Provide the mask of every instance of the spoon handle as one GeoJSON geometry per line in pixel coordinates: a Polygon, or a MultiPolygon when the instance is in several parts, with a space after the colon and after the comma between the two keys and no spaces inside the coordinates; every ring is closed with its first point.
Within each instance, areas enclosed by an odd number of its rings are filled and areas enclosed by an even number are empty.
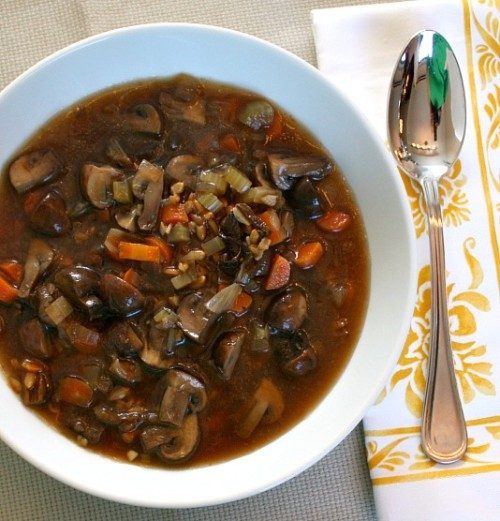
{"type": "Polygon", "coordinates": [[[441,213],[437,180],[433,178],[424,178],[421,182],[427,206],[427,218],[429,233],[431,258],[431,327],[428,372],[424,401],[421,433],[422,447],[427,456],[438,463],[452,463],[462,458],[467,448],[467,431],[456,383],[450,340],[447,304],[444,246],[441,213]]]}

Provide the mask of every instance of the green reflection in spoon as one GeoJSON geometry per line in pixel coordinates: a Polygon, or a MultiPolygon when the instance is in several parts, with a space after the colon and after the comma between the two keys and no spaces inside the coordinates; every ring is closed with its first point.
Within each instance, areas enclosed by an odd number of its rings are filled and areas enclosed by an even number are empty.
{"type": "Polygon", "coordinates": [[[430,99],[432,105],[438,112],[444,104],[448,91],[449,80],[448,71],[446,68],[446,63],[448,44],[444,38],[439,34],[433,34],[433,50],[432,55],[429,59],[429,69],[430,99]]]}

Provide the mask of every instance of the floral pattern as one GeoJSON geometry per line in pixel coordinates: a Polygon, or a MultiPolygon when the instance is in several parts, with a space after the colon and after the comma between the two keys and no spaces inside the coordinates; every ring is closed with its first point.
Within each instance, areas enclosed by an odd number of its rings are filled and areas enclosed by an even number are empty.
{"type": "MultiPolygon", "coordinates": [[[[447,287],[451,340],[456,372],[462,396],[465,403],[471,402],[478,392],[488,395],[495,395],[495,386],[489,378],[491,374],[491,363],[484,361],[486,346],[477,344],[473,337],[477,329],[475,314],[479,312],[486,312],[490,310],[489,300],[477,290],[483,280],[483,273],[479,260],[470,252],[476,243],[473,238],[466,238],[463,247],[465,256],[471,275],[471,282],[465,290],[459,290],[456,283],[450,283],[447,287]]],[[[416,417],[420,417],[422,413],[423,396],[425,391],[427,363],[429,346],[431,293],[430,284],[430,266],[426,265],[419,271],[417,301],[409,332],[395,371],[389,383],[389,392],[399,385],[405,385],[405,403],[409,411],[416,417]]]]}
{"type": "MultiPolygon", "coordinates": [[[[463,188],[467,182],[467,178],[462,172],[462,164],[459,159],[454,165],[450,173],[441,180],[439,190],[444,225],[456,227],[469,220],[471,213],[469,206],[469,201],[466,193],[463,188]]],[[[417,182],[411,179],[401,171],[400,173],[409,199],[416,232],[418,239],[426,230],[425,207],[425,202],[421,194],[421,190],[417,182]]]]}

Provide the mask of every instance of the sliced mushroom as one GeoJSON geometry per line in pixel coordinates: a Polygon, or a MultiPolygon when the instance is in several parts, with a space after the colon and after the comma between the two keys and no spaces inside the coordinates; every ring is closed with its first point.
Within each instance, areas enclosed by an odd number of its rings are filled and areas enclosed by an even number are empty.
{"type": "Polygon", "coordinates": [[[115,356],[111,359],[108,370],[112,377],[116,379],[120,383],[124,385],[134,386],[142,381],[143,374],[139,365],[133,360],[121,359],[115,356]]]}
{"type": "Polygon", "coordinates": [[[249,328],[249,347],[251,352],[256,353],[266,353],[270,351],[269,328],[260,319],[255,318],[250,321],[249,328]]]}
{"type": "Polygon", "coordinates": [[[88,408],[91,406],[94,396],[94,392],[91,386],[86,380],[79,377],[71,376],[67,376],[58,381],[57,394],[57,398],[61,401],[67,404],[77,406],[83,408],[88,408]]]}
{"type": "Polygon", "coordinates": [[[167,165],[165,171],[169,177],[177,181],[183,182],[185,186],[194,190],[196,188],[196,184],[198,180],[198,174],[202,166],[202,162],[200,158],[196,156],[187,154],[182,154],[172,158],[167,165]]]}
{"type": "Polygon", "coordinates": [[[164,444],[170,443],[172,436],[173,427],[161,426],[149,426],[144,429],[141,433],[140,438],[142,447],[145,452],[149,453],[155,451],[159,447],[164,444]]]}
{"type": "Polygon", "coordinates": [[[271,302],[266,311],[266,318],[270,327],[281,331],[294,331],[298,329],[307,317],[308,309],[307,301],[304,290],[298,286],[293,286],[278,294],[271,302]]]}
{"type": "Polygon", "coordinates": [[[216,368],[218,369],[225,380],[229,380],[233,372],[235,366],[240,354],[246,335],[246,329],[240,328],[224,334],[220,337],[212,353],[212,359],[216,368]]]}
{"type": "Polygon", "coordinates": [[[126,321],[120,321],[118,322],[114,322],[106,331],[104,337],[104,343],[106,351],[111,354],[115,354],[121,357],[126,357],[136,355],[140,352],[143,347],[143,342],[138,333],[130,323],[126,321]]]}
{"type": "Polygon", "coordinates": [[[230,212],[221,222],[219,229],[221,237],[227,240],[236,241],[240,241],[241,236],[241,232],[240,225],[238,220],[235,216],[233,212],[230,212]]]}
{"type": "Polygon", "coordinates": [[[84,437],[91,444],[96,444],[100,441],[105,429],[105,427],[85,411],[74,407],[65,407],[62,416],[62,423],[67,426],[76,433],[84,437]]]}
{"type": "Polygon", "coordinates": [[[216,342],[222,334],[232,328],[236,319],[236,314],[230,311],[226,311],[217,316],[202,333],[199,341],[206,351],[211,351],[216,342]]]}
{"type": "Polygon", "coordinates": [[[254,169],[255,177],[259,185],[266,188],[273,188],[269,180],[266,163],[260,162],[256,164],[254,169]]]}
{"type": "Polygon", "coordinates": [[[28,251],[27,258],[24,267],[24,277],[19,288],[18,293],[19,297],[24,298],[28,297],[32,288],[39,278],[43,275],[53,262],[54,258],[54,252],[50,246],[40,239],[33,239],[30,244],[28,251]]]}
{"type": "Polygon", "coordinates": [[[130,109],[124,116],[124,125],[125,129],[137,132],[159,135],[161,131],[161,119],[159,114],[155,107],[150,104],[138,104],[130,109]]]}
{"type": "Polygon", "coordinates": [[[86,312],[91,320],[94,320],[103,317],[106,311],[105,306],[99,295],[100,291],[100,277],[97,272],[89,268],[80,266],[62,269],[57,272],[54,279],[55,283],[61,292],[77,307],[81,310],[86,312]]]}
{"type": "Polygon", "coordinates": [[[32,188],[49,182],[59,176],[62,170],[62,165],[54,152],[50,151],[36,151],[22,155],[13,162],[10,167],[9,172],[10,181],[18,193],[24,193],[32,188]]]}
{"type": "Polygon", "coordinates": [[[143,160],[140,164],[138,169],[132,181],[132,189],[135,196],[139,199],[143,200],[143,207],[142,212],[138,220],[138,225],[140,229],[144,231],[151,230],[156,224],[162,196],[163,192],[164,178],[164,173],[162,168],[147,161],[143,160]]]}
{"type": "Polygon", "coordinates": [[[139,216],[143,213],[143,207],[141,204],[137,204],[128,209],[123,208],[119,210],[115,213],[115,217],[116,221],[120,227],[128,231],[132,232],[136,232],[136,221],[139,216]]]}
{"type": "Polygon", "coordinates": [[[269,378],[263,378],[253,397],[249,407],[249,411],[238,428],[237,433],[240,437],[245,439],[250,437],[259,424],[270,424],[275,422],[282,416],[284,409],[284,401],[281,393],[269,378]]]}
{"type": "Polygon", "coordinates": [[[22,382],[21,396],[24,404],[29,406],[42,404],[48,401],[52,389],[52,385],[47,366],[37,359],[24,359],[21,364],[21,367],[26,370],[22,382]]]}
{"type": "Polygon", "coordinates": [[[163,370],[171,368],[176,361],[168,356],[166,343],[168,331],[164,331],[151,324],[144,335],[145,341],[142,349],[139,355],[144,364],[150,368],[156,370],[163,370]]]}
{"type": "Polygon", "coordinates": [[[313,182],[307,177],[300,179],[289,193],[288,202],[294,208],[298,215],[304,218],[316,219],[322,216],[324,212],[321,194],[313,182]]]}
{"type": "Polygon", "coordinates": [[[323,178],[331,169],[331,164],[322,158],[311,156],[289,156],[278,153],[273,153],[268,155],[268,160],[271,177],[275,185],[280,189],[285,191],[290,189],[294,184],[297,178],[308,176],[317,179],[323,178]]]}
{"type": "Polygon", "coordinates": [[[54,355],[54,349],[46,328],[39,319],[34,318],[22,324],[19,330],[19,337],[24,348],[29,354],[46,360],[54,355]]]}
{"type": "Polygon", "coordinates": [[[162,92],[159,97],[160,106],[163,113],[168,119],[188,121],[202,126],[206,124],[206,116],[205,103],[203,99],[198,97],[193,100],[185,101],[178,100],[171,94],[166,92],[162,92]]]}
{"type": "Polygon", "coordinates": [[[82,354],[96,354],[100,352],[102,348],[101,336],[100,332],[85,326],[72,317],[68,317],[58,325],[59,338],[68,345],[72,347],[82,354]]]}
{"type": "Polygon", "coordinates": [[[119,141],[115,138],[111,138],[108,143],[106,149],[106,155],[108,159],[119,166],[126,167],[132,166],[132,162],[123,148],[119,141]]]}
{"type": "Polygon", "coordinates": [[[157,422],[157,415],[143,406],[134,406],[133,409],[125,410],[120,410],[114,406],[108,403],[100,403],[93,408],[94,415],[102,422],[108,425],[119,426],[121,431],[127,431],[123,427],[132,424],[137,425],[144,422],[149,422],[153,423],[157,422]]]}
{"type": "Polygon", "coordinates": [[[170,369],[158,382],[152,397],[153,401],[157,401],[160,396],[159,414],[158,417],[160,422],[178,427],[182,425],[185,415],[189,412],[195,413],[203,410],[207,402],[207,397],[204,385],[201,381],[192,375],[179,369],[170,369]]]}
{"type": "Polygon", "coordinates": [[[186,335],[196,341],[200,341],[202,335],[206,328],[215,320],[216,315],[208,310],[205,305],[213,295],[205,292],[197,292],[186,295],[181,301],[177,311],[179,318],[179,324],[186,335]]]}
{"type": "Polygon", "coordinates": [[[168,463],[177,462],[185,460],[194,453],[199,443],[200,437],[200,431],[198,423],[198,419],[196,414],[191,414],[185,418],[181,427],[176,429],[172,429],[171,438],[168,443],[160,445],[157,450],[157,454],[160,459],[168,463]]]}
{"type": "Polygon", "coordinates": [[[112,185],[113,181],[123,179],[123,173],[110,165],[99,166],[92,164],[84,164],[82,171],[82,177],[81,179],[83,191],[85,195],[93,206],[99,209],[107,208],[113,204],[113,198],[112,185]]]}
{"type": "Polygon", "coordinates": [[[71,223],[66,210],[66,204],[60,194],[51,190],[52,191],[33,192],[27,195],[24,204],[24,210],[27,215],[30,226],[35,231],[54,237],[63,235],[70,229],[71,223]]]}
{"type": "Polygon", "coordinates": [[[255,213],[250,206],[244,203],[237,203],[233,208],[232,212],[238,221],[245,225],[249,225],[256,229],[260,231],[262,236],[269,235],[269,230],[267,226],[263,220],[258,216],[255,213]]]}
{"type": "Polygon", "coordinates": [[[144,306],[144,297],[135,287],[116,275],[108,273],[101,278],[101,287],[102,293],[110,309],[121,316],[131,316],[141,312],[144,306]]]}
{"type": "Polygon", "coordinates": [[[309,339],[302,329],[290,335],[274,337],[273,342],[273,347],[275,352],[278,357],[281,370],[286,374],[290,376],[301,376],[310,372],[316,367],[317,357],[315,350],[311,345],[309,339]]]}
{"type": "Polygon", "coordinates": [[[47,283],[38,285],[35,291],[34,296],[34,304],[38,312],[38,316],[42,321],[51,326],[55,327],[56,325],[46,312],[46,308],[62,295],[55,285],[51,283],[47,283]]]}

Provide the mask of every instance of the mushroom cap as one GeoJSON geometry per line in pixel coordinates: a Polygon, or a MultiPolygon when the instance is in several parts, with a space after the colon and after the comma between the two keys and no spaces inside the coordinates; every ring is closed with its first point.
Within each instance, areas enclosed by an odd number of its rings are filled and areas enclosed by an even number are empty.
{"type": "Polygon", "coordinates": [[[108,165],[98,166],[94,164],[85,164],[82,169],[81,183],[83,192],[91,204],[95,207],[99,209],[107,208],[113,204],[112,185],[113,181],[123,179],[123,174],[120,170],[108,165]]]}
{"type": "Polygon", "coordinates": [[[162,196],[164,183],[164,173],[162,168],[147,161],[143,160],[140,164],[138,169],[132,180],[132,191],[137,198],[143,200],[143,208],[137,222],[140,229],[144,231],[151,230],[156,224],[162,196]]]}
{"type": "Polygon", "coordinates": [[[196,413],[202,410],[206,406],[207,400],[207,396],[204,384],[197,378],[191,374],[180,369],[175,368],[168,370],[164,376],[159,380],[153,392],[152,399],[153,405],[158,404],[159,416],[159,421],[163,423],[179,427],[184,420],[184,418],[188,412],[196,413]]]}
{"type": "Polygon", "coordinates": [[[305,295],[305,291],[299,286],[292,286],[274,297],[266,311],[266,316],[269,326],[280,331],[294,331],[300,328],[307,316],[308,310],[307,300],[305,295]]]}
{"type": "Polygon", "coordinates": [[[66,204],[63,198],[57,191],[41,189],[34,192],[30,192],[26,197],[24,203],[24,210],[28,218],[30,226],[33,230],[46,235],[56,237],[65,234],[71,227],[71,222],[67,214],[66,208],[66,204]]]}
{"type": "Polygon", "coordinates": [[[186,459],[195,451],[200,439],[200,431],[198,422],[198,418],[196,414],[191,414],[185,417],[183,424],[180,428],[171,430],[171,437],[168,443],[159,446],[157,453],[160,459],[167,462],[181,461],[186,459]]]}
{"type": "Polygon", "coordinates": [[[34,284],[39,278],[49,267],[52,263],[54,259],[54,251],[50,246],[40,239],[33,239],[30,243],[27,256],[24,267],[24,277],[20,285],[18,292],[19,297],[24,298],[28,297],[34,284]]]}
{"type": "Polygon", "coordinates": [[[205,408],[207,401],[207,397],[204,384],[199,379],[187,372],[177,369],[171,369],[166,374],[164,378],[167,385],[175,388],[183,392],[187,392],[190,396],[190,403],[189,407],[192,412],[199,412],[205,408]]]}
{"type": "Polygon", "coordinates": [[[111,273],[106,273],[101,279],[101,291],[110,309],[119,315],[124,316],[132,316],[142,311],[145,301],[144,297],[139,290],[118,276],[111,273]]]}
{"type": "Polygon", "coordinates": [[[167,175],[173,179],[183,182],[185,186],[195,190],[198,178],[197,174],[201,168],[202,162],[200,158],[196,156],[188,154],[181,154],[183,155],[178,155],[172,158],[168,163],[165,170],[167,175]]]}
{"type": "Polygon", "coordinates": [[[138,104],[127,111],[124,115],[124,125],[125,129],[136,132],[159,135],[162,127],[161,117],[156,108],[150,104],[138,104]]]}
{"type": "Polygon", "coordinates": [[[205,292],[195,292],[187,295],[181,300],[177,311],[179,318],[179,325],[185,334],[197,342],[201,340],[204,331],[214,319],[215,315],[208,310],[205,306],[206,302],[212,297],[212,294],[205,292]]]}
{"type": "Polygon", "coordinates": [[[46,183],[54,179],[59,176],[62,170],[62,166],[56,155],[50,150],[46,151],[36,151],[25,154],[16,159],[11,165],[9,169],[9,177],[12,184],[18,193],[24,193],[32,188],[46,183]]]}

